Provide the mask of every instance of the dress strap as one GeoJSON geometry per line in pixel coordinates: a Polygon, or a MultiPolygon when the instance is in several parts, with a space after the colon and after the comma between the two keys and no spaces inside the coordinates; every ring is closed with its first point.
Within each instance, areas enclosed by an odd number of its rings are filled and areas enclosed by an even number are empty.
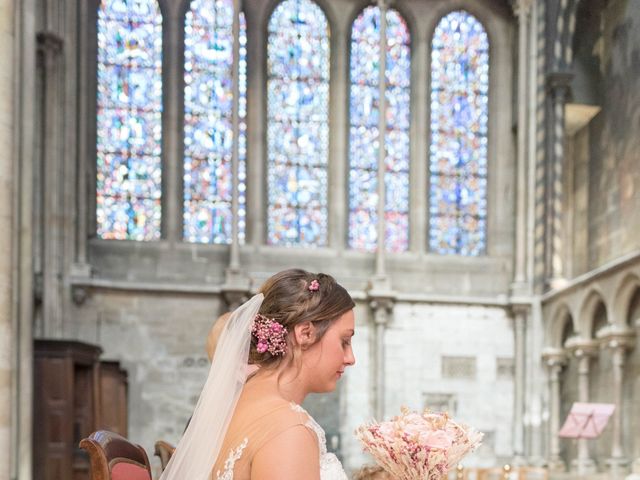
{"type": "Polygon", "coordinates": [[[290,404],[293,411],[302,414],[306,417],[306,421],[304,425],[315,433],[317,437],[319,446],[320,456],[324,456],[327,452],[326,443],[326,435],[323,428],[310,416],[303,407],[293,402],[290,404]]]}

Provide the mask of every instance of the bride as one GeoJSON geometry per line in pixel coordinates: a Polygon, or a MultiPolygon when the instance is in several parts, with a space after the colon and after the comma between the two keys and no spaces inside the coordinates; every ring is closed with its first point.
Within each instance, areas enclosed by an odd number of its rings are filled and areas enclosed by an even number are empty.
{"type": "Polygon", "coordinates": [[[278,273],[266,281],[259,293],[228,316],[223,318],[209,374],[190,423],[160,480],[346,480],[346,475],[335,455],[327,452],[324,431],[300,406],[307,394],[333,391],[345,368],[356,363],[350,343],[354,332],[353,301],[347,291],[330,276],[293,269],[278,273]]]}

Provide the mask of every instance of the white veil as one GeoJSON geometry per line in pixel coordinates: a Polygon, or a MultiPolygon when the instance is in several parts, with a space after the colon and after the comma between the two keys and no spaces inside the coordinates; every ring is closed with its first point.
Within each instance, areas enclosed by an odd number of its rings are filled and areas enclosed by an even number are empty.
{"type": "Polygon", "coordinates": [[[247,368],[252,324],[263,300],[263,294],[258,294],[235,310],[228,320],[220,336],[208,376],[189,424],[160,480],[208,480],[221,448],[228,427],[247,377],[247,368]]]}

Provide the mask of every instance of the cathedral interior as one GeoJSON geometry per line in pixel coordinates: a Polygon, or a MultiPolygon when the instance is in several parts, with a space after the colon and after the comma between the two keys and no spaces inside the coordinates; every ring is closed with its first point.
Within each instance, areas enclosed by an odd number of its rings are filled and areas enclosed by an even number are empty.
{"type": "Polygon", "coordinates": [[[0,261],[0,480],[89,480],[88,463],[77,443],[96,429],[114,430],[146,448],[157,479],[161,466],[152,454],[159,439],[176,445],[191,414],[209,367],[204,341],[215,319],[249,298],[272,273],[293,267],[332,274],[356,300],[355,363],[331,395],[311,395],[304,404],[326,431],[328,444],[350,473],[370,462],[352,432],[362,423],[395,415],[402,408],[444,410],[484,432],[484,444],[465,461],[465,468],[539,466],[554,479],[640,479],[640,47],[640,3],[636,0],[0,0],[0,250],[5,252],[0,261]],[[574,403],[613,404],[613,414],[596,438],[566,438],[558,434],[574,403]]]}

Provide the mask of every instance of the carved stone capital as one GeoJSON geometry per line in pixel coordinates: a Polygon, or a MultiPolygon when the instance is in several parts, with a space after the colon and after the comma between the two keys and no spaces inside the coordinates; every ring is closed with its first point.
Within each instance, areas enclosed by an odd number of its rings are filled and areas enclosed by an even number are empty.
{"type": "Polygon", "coordinates": [[[511,316],[522,316],[526,318],[531,312],[531,304],[525,302],[519,303],[513,302],[509,307],[510,313],[511,311],[511,316]]]}
{"type": "Polygon", "coordinates": [[[374,321],[376,325],[386,325],[390,319],[390,315],[393,309],[394,303],[393,298],[389,297],[374,297],[369,299],[369,304],[373,311],[373,315],[374,321]]]}
{"type": "Polygon", "coordinates": [[[84,304],[89,295],[89,290],[86,286],[74,285],[71,289],[71,294],[74,304],[79,305],[84,304]]]}
{"type": "Polygon", "coordinates": [[[389,278],[385,275],[380,276],[376,276],[371,279],[367,293],[369,304],[374,314],[374,320],[376,324],[386,324],[394,305],[396,296],[395,292],[392,290],[389,278]]]}
{"type": "Polygon", "coordinates": [[[520,19],[526,18],[530,14],[533,3],[533,0],[511,0],[511,6],[514,12],[514,15],[520,19]]]}
{"type": "Polygon", "coordinates": [[[558,101],[564,102],[569,94],[571,82],[574,76],[573,72],[563,71],[556,71],[554,72],[548,72],[546,80],[547,88],[558,101]]]}
{"type": "Polygon", "coordinates": [[[243,271],[235,269],[228,268],[225,273],[225,282],[221,287],[221,293],[230,310],[234,310],[251,297],[250,280],[243,271]]]}
{"type": "Polygon", "coordinates": [[[42,272],[34,273],[33,282],[33,291],[34,303],[37,305],[41,305],[43,301],[44,287],[44,281],[42,272]]]}
{"type": "Polygon", "coordinates": [[[395,294],[389,289],[380,289],[378,290],[372,289],[368,291],[368,297],[369,305],[373,312],[373,317],[375,325],[385,325],[389,322],[395,301],[395,294]]]}
{"type": "Polygon", "coordinates": [[[49,31],[43,31],[37,33],[36,37],[37,43],[37,48],[39,52],[44,54],[48,53],[56,55],[62,51],[64,43],[64,41],[62,37],[56,33],[49,31]]]}
{"type": "Polygon", "coordinates": [[[634,347],[635,345],[635,333],[632,329],[613,324],[610,324],[598,331],[596,335],[600,343],[601,348],[609,348],[615,350],[621,350],[625,351],[634,347]]]}
{"type": "Polygon", "coordinates": [[[578,337],[570,337],[565,343],[565,349],[569,351],[573,356],[577,358],[590,357],[597,355],[599,348],[599,343],[596,341],[590,339],[586,339],[578,337]]]}
{"type": "Polygon", "coordinates": [[[544,350],[542,354],[542,358],[546,367],[549,371],[552,376],[552,380],[556,380],[558,375],[567,363],[567,353],[562,349],[550,348],[544,350]]]}

